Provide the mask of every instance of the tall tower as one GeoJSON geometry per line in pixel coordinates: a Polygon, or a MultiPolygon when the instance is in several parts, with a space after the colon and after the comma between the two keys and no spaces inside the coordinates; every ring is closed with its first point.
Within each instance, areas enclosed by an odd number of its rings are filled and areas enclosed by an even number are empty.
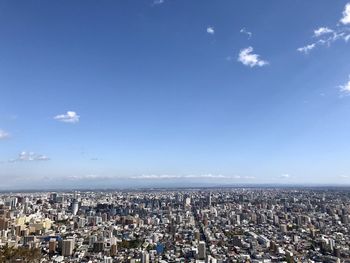
{"type": "Polygon", "coordinates": [[[141,255],[141,263],[149,263],[150,261],[148,252],[144,251],[143,251],[141,255]]]}
{"type": "Polygon", "coordinates": [[[206,245],[204,241],[200,241],[198,247],[198,259],[201,260],[205,260],[206,256],[206,245]]]}
{"type": "Polygon", "coordinates": [[[56,239],[53,238],[49,240],[49,252],[50,254],[54,254],[56,251],[56,239]]]}
{"type": "Polygon", "coordinates": [[[79,207],[79,206],[78,202],[75,198],[72,204],[72,214],[75,215],[77,214],[79,207]]]}
{"type": "Polygon", "coordinates": [[[66,239],[68,240],[63,240],[62,245],[62,256],[71,256],[73,253],[74,248],[75,244],[74,239],[66,239]]]}

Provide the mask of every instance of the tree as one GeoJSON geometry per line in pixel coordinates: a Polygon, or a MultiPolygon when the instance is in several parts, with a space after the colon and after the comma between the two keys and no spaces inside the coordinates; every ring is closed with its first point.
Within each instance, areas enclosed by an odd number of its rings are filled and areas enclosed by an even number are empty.
{"type": "Polygon", "coordinates": [[[30,263],[35,263],[40,262],[41,254],[41,252],[39,248],[29,248],[21,247],[17,248],[10,246],[6,245],[0,248],[0,263],[10,263],[15,262],[19,260],[30,263]]]}

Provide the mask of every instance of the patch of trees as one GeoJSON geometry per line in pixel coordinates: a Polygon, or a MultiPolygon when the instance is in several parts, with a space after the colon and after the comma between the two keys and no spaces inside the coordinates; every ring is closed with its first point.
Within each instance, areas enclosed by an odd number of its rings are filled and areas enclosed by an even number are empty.
{"type": "Polygon", "coordinates": [[[141,246],[142,242],[141,240],[137,239],[133,240],[129,240],[131,241],[125,240],[121,241],[123,242],[118,243],[118,248],[124,248],[128,249],[133,248],[137,248],[141,246]]]}
{"type": "Polygon", "coordinates": [[[0,263],[4,263],[21,262],[35,263],[40,262],[41,254],[41,252],[39,248],[31,248],[19,247],[17,248],[6,245],[0,248],[0,263]]]}

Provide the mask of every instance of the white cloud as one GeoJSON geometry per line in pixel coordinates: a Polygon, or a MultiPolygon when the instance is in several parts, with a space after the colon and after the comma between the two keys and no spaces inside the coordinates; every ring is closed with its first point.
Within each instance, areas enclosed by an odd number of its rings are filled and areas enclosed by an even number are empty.
{"type": "Polygon", "coordinates": [[[152,174],[150,175],[146,175],[134,176],[130,178],[133,179],[151,179],[149,180],[156,179],[204,179],[223,179],[227,180],[232,179],[255,179],[255,177],[251,176],[237,176],[239,175],[232,176],[228,176],[217,174],[219,175],[212,174],[192,175],[165,175],[167,174],[161,175],[152,174]]]}
{"type": "Polygon", "coordinates": [[[308,53],[317,46],[315,45],[317,44],[314,43],[310,44],[306,46],[298,48],[297,51],[301,52],[302,53],[308,54],[308,53]]]}
{"type": "Polygon", "coordinates": [[[18,156],[16,159],[10,160],[10,162],[23,161],[46,161],[51,159],[45,155],[39,154],[37,154],[33,152],[22,151],[18,156]]]}
{"type": "Polygon", "coordinates": [[[67,111],[67,113],[65,114],[58,115],[54,117],[54,119],[62,122],[71,123],[75,123],[79,122],[80,117],[76,112],[72,111],[67,111]]]}
{"type": "Polygon", "coordinates": [[[350,39],[350,34],[345,36],[344,35],[344,39],[347,43],[350,39]]]}
{"type": "Polygon", "coordinates": [[[333,37],[328,39],[328,40],[325,41],[329,43],[327,44],[331,44],[331,42],[337,41],[339,39],[345,39],[345,32],[335,32],[333,35],[333,37]]]}
{"type": "Polygon", "coordinates": [[[248,35],[248,39],[250,39],[252,36],[252,32],[248,31],[244,28],[243,27],[240,31],[240,33],[242,33],[248,35]]]}
{"type": "MultiPolygon", "coordinates": [[[[339,25],[338,23],[336,28],[332,29],[326,26],[324,27],[319,27],[318,29],[314,30],[314,32],[313,36],[319,38],[319,40],[309,45],[304,46],[297,49],[299,52],[307,54],[313,49],[318,46],[323,46],[325,45],[329,47],[335,42],[339,40],[343,40],[347,43],[350,39],[350,28],[348,27],[343,27],[339,25]]],[[[343,12],[343,16],[340,21],[342,24],[346,25],[350,25],[350,3],[347,3],[343,12]]]]}
{"type": "Polygon", "coordinates": [[[242,63],[247,66],[253,67],[257,66],[261,67],[269,64],[269,62],[262,60],[258,57],[261,57],[257,54],[251,53],[254,51],[253,47],[247,47],[249,48],[242,49],[239,54],[238,59],[238,61],[242,63]]]}
{"type": "Polygon", "coordinates": [[[210,26],[208,26],[206,30],[208,34],[213,34],[211,35],[215,34],[215,30],[214,27],[210,26]]]}
{"type": "Polygon", "coordinates": [[[76,175],[65,177],[66,180],[74,181],[87,180],[109,180],[121,178],[122,177],[114,176],[104,176],[93,174],[90,174],[86,175],[76,175]]]}
{"type": "Polygon", "coordinates": [[[5,131],[0,129],[0,140],[6,139],[10,137],[10,134],[9,133],[5,131]]]}
{"type": "Polygon", "coordinates": [[[343,28],[341,29],[336,31],[336,33],[334,30],[332,36],[328,37],[329,38],[319,40],[318,43],[319,44],[326,44],[329,46],[334,42],[340,39],[340,40],[344,40],[346,42],[348,41],[350,37],[349,33],[349,29],[347,28],[343,28]]]}
{"type": "Polygon", "coordinates": [[[87,181],[110,180],[206,180],[252,180],[257,178],[253,176],[241,176],[237,175],[229,176],[217,174],[210,174],[188,175],[180,175],[158,174],[149,174],[130,176],[106,175],[89,174],[87,175],[76,175],[64,177],[65,180],[74,181],[87,181]]]}
{"type": "Polygon", "coordinates": [[[342,92],[348,94],[346,95],[350,95],[350,76],[348,82],[343,85],[339,86],[339,87],[341,91],[342,92]]]}
{"type": "Polygon", "coordinates": [[[346,25],[349,24],[350,24],[350,3],[347,3],[343,12],[343,16],[341,20],[340,21],[341,23],[346,25]]]}
{"type": "Polygon", "coordinates": [[[332,33],[333,31],[333,30],[327,27],[321,27],[315,30],[314,31],[314,35],[315,37],[319,37],[323,35],[332,33]]]}
{"type": "Polygon", "coordinates": [[[164,0],[154,0],[153,3],[153,5],[159,5],[164,3],[164,0]]]}
{"type": "MultiPolygon", "coordinates": [[[[320,46],[325,45],[329,47],[335,42],[339,40],[343,40],[346,42],[348,42],[350,38],[350,34],[348,33],[349,29],[344,28],[339,30],[330,32],[328,33],[320,34],[319,37],[325,36],[331,34],[331,35],[320,39],[317,41],[313,43],[297,49],[297,51],[301,52],[302,53],[307,54],[312,50],[318,46],[320,46]]],[[[313,36],[316,36],[316,32],[315,35],[313,36]]]]}
{"type": "Polygon", "coordinates": [[[291,178],[292,177],[288,174],[283,174],[278,178],[285,179],[291,178]]]}

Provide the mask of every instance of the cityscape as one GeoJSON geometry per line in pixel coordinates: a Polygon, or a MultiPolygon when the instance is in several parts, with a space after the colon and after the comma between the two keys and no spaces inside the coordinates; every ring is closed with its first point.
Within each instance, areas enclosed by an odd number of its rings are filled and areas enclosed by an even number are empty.
{"type": "Polygon", "coordinates": [[[209,263],[226,262],[350,262],[349,242],[350,214],[350,192],[348,188],[335,188],[329,189],[313,188],[223,188],[221,189],[165,189],[118,191],[31,192],[27,193],[2,193],[0,200],[0,244],[2,248],[1,262],[102,262],[106,263],[119,262],[141,263],[158,262],[205,262],[209,263]],[[28,258],[21,248],[30,251],[28,258]]]}

